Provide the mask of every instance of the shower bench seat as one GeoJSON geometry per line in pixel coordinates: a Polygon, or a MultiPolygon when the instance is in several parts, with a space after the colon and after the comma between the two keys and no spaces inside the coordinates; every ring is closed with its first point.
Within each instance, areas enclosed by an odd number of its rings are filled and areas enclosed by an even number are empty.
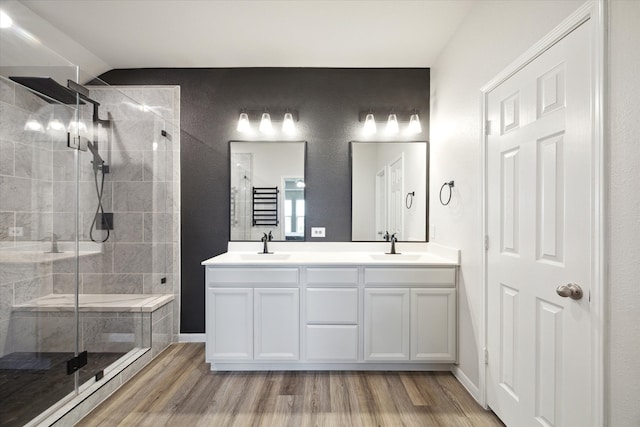
{"type": "MultiPolygon", "coordinates": [[[[152,312],[169,303],[174,300],[174,295],[170,294],[80,294],[78,303],[80,312],[140,312],[145,313],[152,312]]],[[[13,311],[34,312],[61,312],[74,311],[75,307],[75,294],[50,294],[26,302],[22,304],[13,305],[13,311]]]]}
{"type": "MultiPolygon", "coordinates": [[[[175,308],[173,294],[79,294],[79,322],[78,326],[83,348],[91,352],[119,352],[124,353],[137,348],[152,348],[154,356],[174,340],[173,321],[175,308]]],[[[51,352],[68,350],[75,347],[75,294],[49,294],[13,306],[11,326],[14,330],[11,351],[47,351],[51,352]]]]}

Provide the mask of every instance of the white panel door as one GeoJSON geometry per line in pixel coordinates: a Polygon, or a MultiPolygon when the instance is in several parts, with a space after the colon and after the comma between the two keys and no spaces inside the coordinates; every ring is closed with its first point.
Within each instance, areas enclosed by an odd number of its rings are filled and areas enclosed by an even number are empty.
{"type": "Polygon", "coordinates": [[[386,166],[377,173],[375,178],[376,182],[375,214],[376,232],[376,239],[382,239],[385,234],[388,230],[388,221],[387,217],[388,205],[387,201],[388,195],[386,166]]]}
{"type": "Polygon", "coordinates": [[[488,288],[488,351],[487,392],[488,404],[508,426],[590,426],[590,344],[591,228],[592,138],[590,102],[590,21],[587,21],[488,94],[488,109],[490,124],[487,152],[487,196],[489,247],[487,258],[488,288]],[[579,284],[585,296],[578,300],[560,296],[555,288],[571,283],[579,284]]]}
{"type": "Polygon", "coordinates": [[[404,155],[403,155],[389,165],[389,192],[388,201],[389,223],[389,233],[395,233],[398,240],[402,240],[404,236],[404,155]]]}
{"type": "Polygon", "coordinates": [[[299,288],[255,288],[254,293],[254,302],[255,306],[254,317],[254,360],[299,360],[299,288]]]}
{"type": "Polygon", "coordinates": [[[365,298],[364,313],[364,344],[365,348],[364,355],[365,360],[409,360],[410,321],[409,317],[410,303],[410,290],[405,288],[398,289],[365,289],[364,294],[365,298]]]}
{"type": "Polygon", "coordinates": [[[411,289],[411,320],[410,324],[411,336],[411,360],[417,360],[431,362],[456,362],[456,290],[452,288],[438,288],[436,289],[411,289]]]}
{"type": "Polygon", "coordinates": [[[253,288],[214,288],[208,287],[206,295],[206,357],[207,361],[228,360],[252,360],[253,356],[253,288]]]}

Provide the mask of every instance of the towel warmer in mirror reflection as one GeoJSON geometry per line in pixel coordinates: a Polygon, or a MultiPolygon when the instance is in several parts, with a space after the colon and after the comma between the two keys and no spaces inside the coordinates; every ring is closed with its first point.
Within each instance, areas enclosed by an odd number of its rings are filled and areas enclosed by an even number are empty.
{"type": "Polygon", "coordinates": [[[278,187],[253,187],[253,226],[279,226],[278,215],[278,187]]]}

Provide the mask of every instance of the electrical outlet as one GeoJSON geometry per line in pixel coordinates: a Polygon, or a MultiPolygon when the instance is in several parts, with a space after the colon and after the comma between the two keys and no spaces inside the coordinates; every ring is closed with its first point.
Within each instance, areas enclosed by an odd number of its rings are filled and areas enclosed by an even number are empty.
{"type": "Polygon", "coordinates": [[[325,227],[312,227],[311,230],[311,237],[314,238],[321,238],[325,237],[326,232],[325,227]]]}
{"type": "Polygon", "coordinates": [[[24,232],[23,229],[23,227],[8,227],[8,236],[13,237],[22,237],[24,232]]]}

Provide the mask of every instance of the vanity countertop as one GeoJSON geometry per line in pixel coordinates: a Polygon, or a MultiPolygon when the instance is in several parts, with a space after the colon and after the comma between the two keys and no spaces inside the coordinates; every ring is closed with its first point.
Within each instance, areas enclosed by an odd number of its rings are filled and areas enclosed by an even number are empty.
{"type": "Polygon", "coordinates": [[[262,246],[262,242],[230,242],[228,252],[203,261],[201,265],[210,266],[231,265],[235,266],[242,265],[360,265],[379,266],[383,265],[424,266],[458,266],[460,262],[460,254],[458,250],[431,243],[422,243],[404,242],[396,243],[397,254],[386,254],[390,248],[390,244],[383,242],[330,242],[269,242],[269,251],[273,253],[265,254],[259,253],[262,246]]]}

